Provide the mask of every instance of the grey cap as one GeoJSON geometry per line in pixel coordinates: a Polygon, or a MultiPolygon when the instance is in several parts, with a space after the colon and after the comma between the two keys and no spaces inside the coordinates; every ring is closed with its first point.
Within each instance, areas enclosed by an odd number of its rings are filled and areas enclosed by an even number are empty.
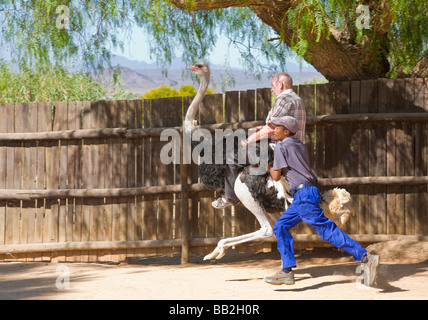
{"type": "Polygon", "coordinates": [[[271,118],[271,123],[275,125],[281,125],[285,127],[292,133],[296,133],[298,130],[298,124],[295,118],[294,118],[290,116],[281,116],[283,117],[279,117],[271,118]]]}

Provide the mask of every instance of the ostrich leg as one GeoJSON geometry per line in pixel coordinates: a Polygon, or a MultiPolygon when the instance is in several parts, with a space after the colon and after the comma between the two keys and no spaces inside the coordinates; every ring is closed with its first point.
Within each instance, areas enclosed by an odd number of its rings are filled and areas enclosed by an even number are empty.
{"type": "Polygon", "coordinates": [[[235,182],[234,189],[235,193],[242,203],[256,218],[260,224],[261,228],[257,231],[239,236],[227,238],[220,240],[213,252],[205,256],[203,260],[220,259],[224,256],[226,251],[229,247],[247,242],[264,239],[273,236],[273,232],[272,227],[266,215],[265,211],[252,196],[247,186],[240,181],[239,175],[235,182]]]}

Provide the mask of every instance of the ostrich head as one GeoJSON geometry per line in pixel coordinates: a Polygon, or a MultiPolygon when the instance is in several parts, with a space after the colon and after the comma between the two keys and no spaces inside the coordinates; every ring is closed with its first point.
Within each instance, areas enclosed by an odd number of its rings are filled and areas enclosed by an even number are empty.
{"type": "Polygon", "coordinates": [[[193,72],[200,77],[200,85],[197,93],[187,111],[184,124],[185,128],[189,129],[193,126],[193,122],[195,118],[197,110],[199,109],[199,105],[201,102],[205,94],[209,84],[210,80],[210,70],[208,64],[205,62],[199,62],[191,66],[186,69],[193,72]]]}
{"type": "Polygon", "coordinates": [[[199,62],[185,69],[192,71],[202,79],[200,80],[207,79],[205,80],[209,81],[210,72],[208,64],[205,62],[199,62]]]}

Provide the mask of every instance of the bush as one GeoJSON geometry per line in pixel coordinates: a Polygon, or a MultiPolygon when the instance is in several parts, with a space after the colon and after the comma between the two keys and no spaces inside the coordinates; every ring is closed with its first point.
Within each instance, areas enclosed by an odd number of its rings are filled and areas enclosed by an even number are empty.
{"type": "MultiPolygon", "coordinates": [[[[185,85],[181,86],[179,90],[175,89],[164,84],[159,87],[151,90],[145,93],[141,98],[146,99],[156,99],[161,98],[174,97],[191,96],[196,95],[197,91],[195,87],[191,85],[185,85]]],[[[214,94],[213,90],[208,89],[206,93],[207,94],[214,94]]]]}
{"type": "Polygon", "coordinates": [[[129,95],[120,88],[108,97],[105,88],[100,84],[96,83],[92,77],[86,72],[80,71],[73,73],[61,67],[43,66],[36,68],[27,68],[18,72],[12,71],[4,61],[0,60],[0,103],[16,103],[39,102],[68,101],[93,101],[109,99],[127,99],[129,95]]]}

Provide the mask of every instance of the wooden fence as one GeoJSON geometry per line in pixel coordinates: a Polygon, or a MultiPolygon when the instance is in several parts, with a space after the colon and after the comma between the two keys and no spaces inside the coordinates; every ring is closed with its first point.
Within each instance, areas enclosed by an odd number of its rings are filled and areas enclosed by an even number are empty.
{"type": "MultiPolygon", "coordinates": [[[[160,159],[160,151],[166,142],[160,142],[159,135],[165,127],[179,127],[192,98],[168,98],[152,100],[0,104],[0,260],[43,261],[122,261],[129,256],[179,254],[183,246],[187,253],[208,253],[220,238],[251,232],[259,228],[255,218],[241,206],[214,211],[210,203],[217,195],[199,183],[196,165],[191,165],[183,177],[178,164],[163,165],[160,159]]],[[[372,241],[392,239],[402,235],[425,239],[428,235],[428,79],[381,79],[312,85],[302,85],[295,88],[303,100],[308,114],[306,139],[312,165],[319,178],[322,190],[336,186],[344,186],[352,193],[356,212],[344,229],[359,241],[372,241]]],[[[269,88],[205,96],[198,116],[201,126],[211,129],[219,127],[229,128],[246,127],[263,124],[272,102],[269,88]]],[[[304,223],[294,229],[297,241],[319,241],[317,235],[304,223]]],[[[261,247],[241,246],[245,251],[261,247]]]]}

